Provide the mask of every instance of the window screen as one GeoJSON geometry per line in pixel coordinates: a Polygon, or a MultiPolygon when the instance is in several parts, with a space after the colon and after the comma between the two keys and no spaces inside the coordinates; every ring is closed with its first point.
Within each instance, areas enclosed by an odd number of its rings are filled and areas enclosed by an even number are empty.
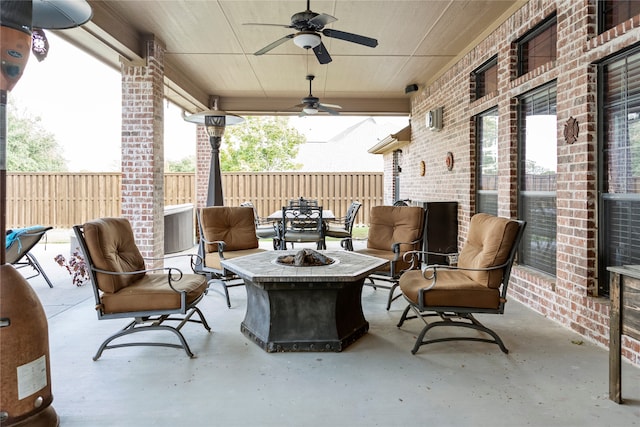
{"type": "Polygon", "coordinates": [[[556,275],[556,179],[557,147],[556,92],[555,83],[526,94],[519,98],[519,207],[519,215],[527,224],[520,249],[519,258],[520,263],[553,275],[556,275]]]}
{"type": "Polygon", "coordinates": [[[602,157],[601,162],[601,195],[599,217],[599,295],[609,295],[609,278],[605,267],[633,264],[640,264],[640,47],[622,57],[615,58],[601,65],[600,74],[600,82],[602,102],[602,129],[600,141],[602,157]]]}
{"type": "Polygon", "coordinates": [[[498,199],[497,195],[498,183],[498,110],[495,108],[480,114],[476,117],[477,143],[477,177],[476,212],[482,212],[497,215],[498,207],[498,199]]]}

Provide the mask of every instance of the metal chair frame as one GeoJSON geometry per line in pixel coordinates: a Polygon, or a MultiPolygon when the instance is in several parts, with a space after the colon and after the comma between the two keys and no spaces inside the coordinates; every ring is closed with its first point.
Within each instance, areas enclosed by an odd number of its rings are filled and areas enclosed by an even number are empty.
{"type": "MultiPolygon", "coordinates": [[[[236,287],[245,285],[244,281],[234,273],[225,269],[218,269],[207,267],[204,263],[206,252],[206,244],[216,244],[218,248],[218,253],[221,259],[224,259],[225,245],[225,241],[209,241],[204,238],[204,231],[201,219],[200,210],[196,210],[196,215],[199,233],[198,254],[202,258],[202,263],[195,265],[195,271],[200,274],[204,274],[207,278],[209,286],[214,281],[219,282],[222,286],[228,308],[232,308],[228,288],[236,287]]],[[[274,250],[276,243],[277,236],[274,240],[274,250]]],[[[208,293],[209,287],[205,293],[208,293]]]]}
{"type": "Polygon", "coordinates": [[[279,241],[280,239],[280,249],[285,250],[287,243],[315,242],[318,250],[326,249],[324,232],[323,211],[323,206],[305,204],[299,205],[291,203],[287,206],[283,206],[282,220],[279,241]]]}
{"type": "Polygon", "coordinates": [[[360,202],[354,201],[350,205],[344,217],[337,218],[334,220],[329,221],[325,223],[325,237],[334,237],[343,238],[340,242],[341,246],[346,250],[353,251],[353,246],[352,239],[350,239],[357,214],[362,205],[360,202]],[[333,235],[331,228],[332,224],[338,227],[342,226],[344,230],[340,229],[340,233],[333,235]],[[348,238],[344,237],[344,233],[348,234],[348,238]]]}
{"type": "Polygon", "coordinates": [[[42,276],[50,288],[53,288],[53,284],[34,255],[30,253],[31,249],[40,242],[47,232],[54,228],[50,226],[46,227],[42,226],[37,228],[33,227],[19,235],[10,245],[6,250],[6,255],[7,263],[12,264],[17,270],[28,266],[32,267],[35,273],[24,278],[27,280],[42,275],[42,276]]]}
{"type": "MultiPolygon", "coordinates": [[[[403,295],[401,294],[394,295],[396,289],[400,286],[398,282],[402,272],[420,268],[422,257],[417,254],[419,251],[415,250],[406,252],[402,256],[400,251],[401,245],[411,245],[414,247],[422,247],[426,230],[426,211],[423,220],[422,228],[419,239],[409,242],[393,242],[391,246],[391,250],[394,254],[394,258],[390,262],[390,268],[388,272],[378,271],[371,274],[367,277],[368,283],[366,280],[364,285],[373,287],[375,289],[380,288],[389,290],[389,294],[387,299],[386,310],[389,311],[392,303],[403,295]],[[397,270],[396,263],[402,257],[411,264],[407,270],[397,270]],[[378,282],[389,283],[387,284],[382,284],[378,282]]],[[[341,243],[342,247],[346,249],[348,244],[344,242],[354,238],[346,238],[341,243]]],[[[348,242],[349,247],[353,248],[352,242],[348,242]]]]}
{"type": "MultiPolygon", "coordinates": [[[[183,349],[190,358],[195,357],[181,331],[182,327],[189,322],[201,324],[209,333],[211,330],[201,310],[196,306],[202,299],[202,295],[189,304],[186,303],[186,291],[179,291],[174,288],[173,283],[180,280],[184,274],[180,269],[173,267],[156,268],[130,272],[117,272],[102,270],[95,267],[85,240],[83,226],[76,224],[73,228],[82,252],[89,267],[89,273],[96,305],[96,311],[99,320],[134,318],[131,322],[114,334],[105,339],[93,357],[93,361],[97,361],[105,350],[133,346],[156,346],[183,349]],[[175,309],[139,311],[134,312],[106,313],[102,310],[101,292],[97,284],[97,273],[112,275],[131,275],[161,271],[166,272],[167,282],[170,288],[175,292],[180,294],[180,307],[175,309]],[[159,331],[167,331],[176,335],[180,343],[138,341],[115,344],[109,344],[114,340],[135,333],[154,330],[159,331]],[[166,325],[162,323],[170,321],[180,322],[177,326],[166,325]],[[199,320],[191,318],[194,314],[198,314],[199,320]],[[173,317],[176,313],[182,316],[173,317]]],[[[202,263],[202,259],[196,254],[176,255],[162,258],[167,259],[187,256],[191,258],[191,267],[194,272],[196,264],[202,263]]],[[[155,258],[144,258],[149,261],[155,258]]]]}
{"type": "MultiPolygon", "coordinates": [[[[425,325],[419,334],[411,351],[414,355],[422,345],[440,342],[453,341],[473,341],[497,344],[503,353],[507,354],[508,350],[499,335],[475,318],[473,314],[503,314],[506,301],[511,270],[516,257],[518,247],[526,225],[526,221],[516,220],[518,224],[518,230],[507,259],[504,263],[488,268],[465,268],[447,265],[430,265],[426,266],[425,272],[432,271],[431,276],[425,278],[432,281],[430,285],[420,289],[418,297],[418,305],[405,296],[405,298],[409,303],[403,312],[397,327],[401,327],[406,320],[420,318],[425,325]],[[478,271],[484,271],[503,270],[502,280],[501,278],[499,305],[496,309],[446,306],[423,306],[424,293],[429,291],[437,283],[437,270],[478,271]],[[492,339],[481,337],[461,336],[437,338],[425,340],[425,336],[429,330],[440,326],[456,326],[475,330],[483,332],[492,337],[492,339]],[[424,318],[437,316],[441,320],[430,323],[424,318]],[[414,315],[409,315],[409,311],[413,311],[414,315]]],[[[413,251],[417,255],[425,254],[425,251],[413,251]]],[[[439,254],[449,256],[452,254],[439,254]]]]}

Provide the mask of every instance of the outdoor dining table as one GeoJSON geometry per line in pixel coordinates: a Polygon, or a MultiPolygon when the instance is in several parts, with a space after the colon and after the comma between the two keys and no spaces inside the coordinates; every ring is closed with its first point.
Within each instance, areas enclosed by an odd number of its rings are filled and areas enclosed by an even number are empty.
{"type": "MultiPolygon", "coordinates": [[[[282,209],[272,213],[267,217],[269,220],[278,221],[282,221],[282,216],[283,212],[282,209]]],[[[336,218],[334,214],[331,210],[324,210],[323,208],[322,215],[323,221],[328,220],[333,220],[336,218]]]]}

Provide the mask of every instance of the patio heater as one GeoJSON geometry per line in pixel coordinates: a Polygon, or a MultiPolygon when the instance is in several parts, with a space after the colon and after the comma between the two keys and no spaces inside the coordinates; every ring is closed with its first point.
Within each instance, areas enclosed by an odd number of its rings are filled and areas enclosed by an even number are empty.
{"type": "Polygon", "coordinates": [[[211,157],[206,206],[223,206],[224,204],[219,156],[219,151],[222,139],[226,126],[238,124],[243,122],[244,118],[218,109],[217,105],[218,97],[212,97],[214,109],[189,115],[187,116],[183,111],[183,118],[188,122],[205,125],[211,147],[211,157]]]}
{"type": "MultiPolygon", "coordinates": [[[[59,426],[59,418],[51,405],[52,401],[48,337],[48,327],[46,315],[37,295],[21,274],[7,262],[4,241],[0,248],[0,381],[2,388],[0,395],[0,426],[59,426]]],[[[31,49],[38,60],[45,59],[49,46],[42,29],[65,29],[82,25],[92,17],[92,9],[85,0],[47,0],[19,1],[1,0],[0,5],[0,56],[1,60],[0,79],[0,233],[6,235],[6,155],[8,122],[6,109],[8,94],[22,77],[31,49]]]]}

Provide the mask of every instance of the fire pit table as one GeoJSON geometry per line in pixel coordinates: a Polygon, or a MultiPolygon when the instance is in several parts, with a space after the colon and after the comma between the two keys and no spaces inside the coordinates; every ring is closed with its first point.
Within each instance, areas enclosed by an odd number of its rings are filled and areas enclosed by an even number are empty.
{"type": "Polygon", "coordinates": [[[278,259],[284,255],[295,255],[297,251],[267,251],[255,254],[222,261],[222,265],[243,279],[247,290],[247,312],[241,326],[241,332],[267,352],[303,351],[329,351],[340,352],[367,332],[369,327],[362,310],[361,293],[364,280],[370,273],[389,261],[348,251],[319,251],[334,262],[328,265],[298,266],[278,263],[278,259]]]}

